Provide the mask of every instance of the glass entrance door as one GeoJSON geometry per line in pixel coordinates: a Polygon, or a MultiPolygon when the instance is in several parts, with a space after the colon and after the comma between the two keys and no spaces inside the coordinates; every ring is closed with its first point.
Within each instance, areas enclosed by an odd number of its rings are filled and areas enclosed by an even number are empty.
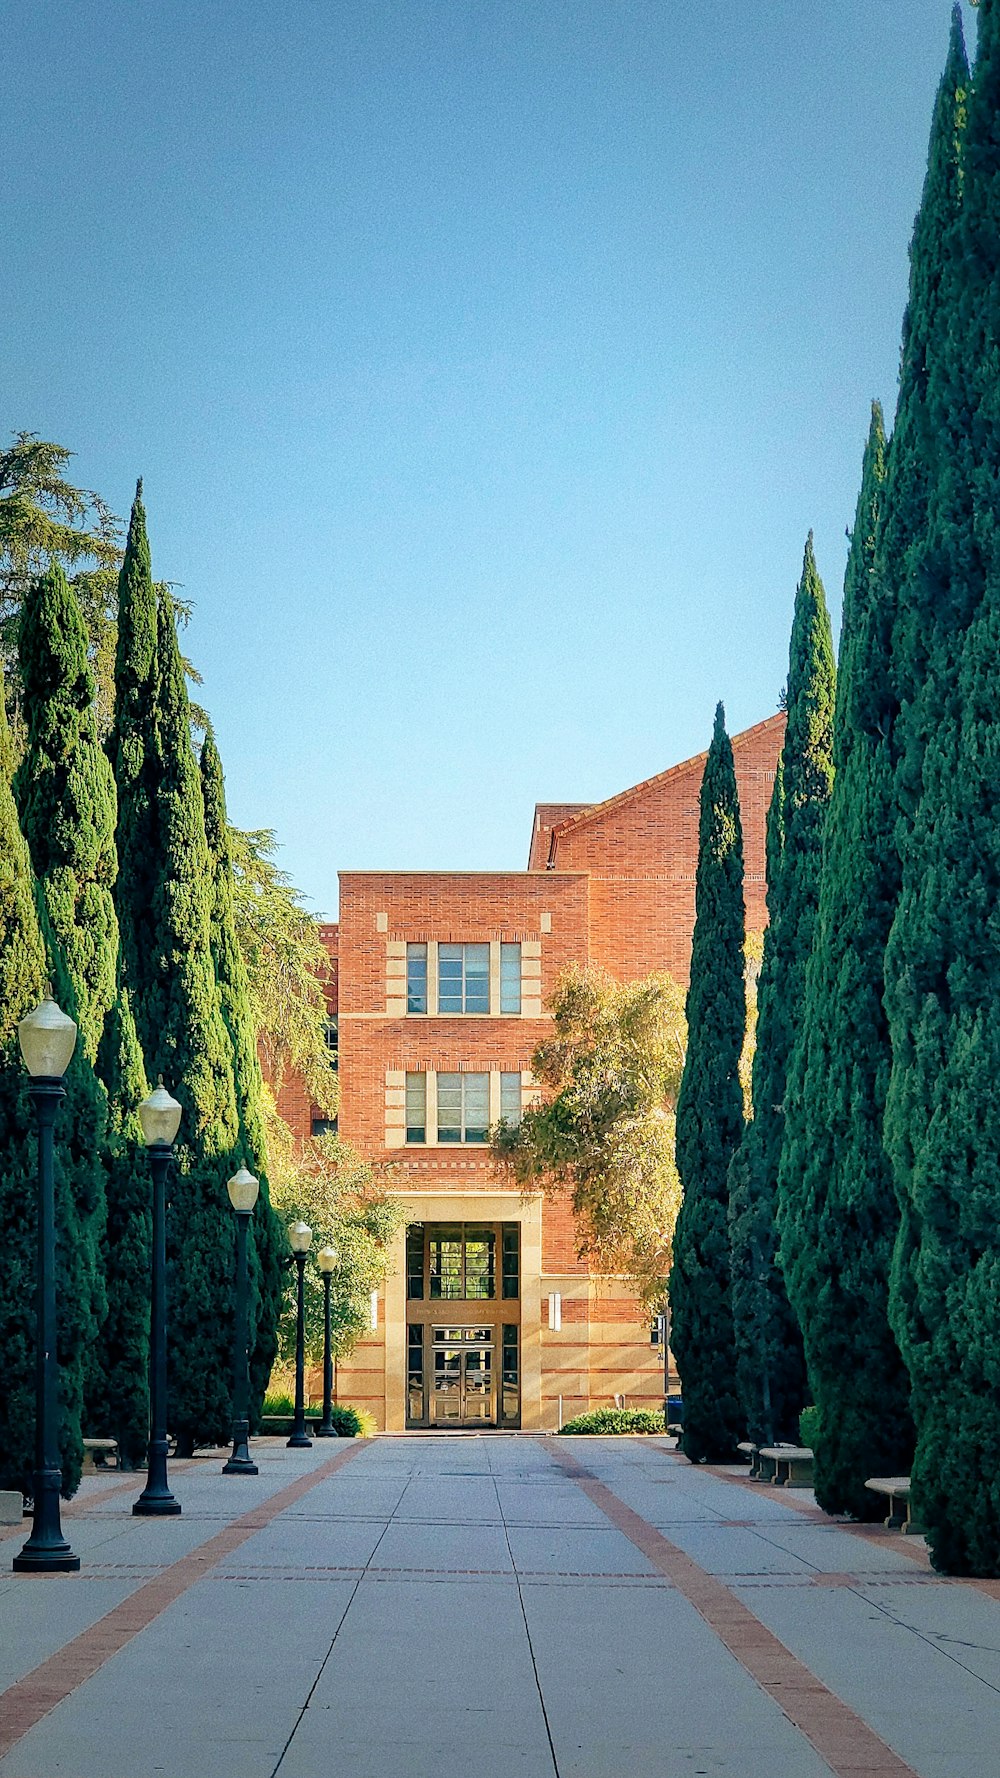
{"type": "Polygon", "coordinates": [[[496,1423],[495,1384],[493,1353],[493,1332],[492,1328],[451,1326],[433,1328],[433,1363],[431,1383],[431,1422],[440,1426],[484,1426],[496,1423]]]}

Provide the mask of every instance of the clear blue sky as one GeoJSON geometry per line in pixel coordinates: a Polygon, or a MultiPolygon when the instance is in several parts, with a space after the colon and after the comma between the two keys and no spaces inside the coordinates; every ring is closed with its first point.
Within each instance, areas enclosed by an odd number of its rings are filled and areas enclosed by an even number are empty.
{"type": "Polygon", "coordinates": [[[949,0],[755,0],[291,0],[281,7],[255,0],[40,0],[6,12],[0,435],[25,427],[73,448],[75,475],[124,513],[143,474],[155,573],[180,584],[197,609],[186,639],[217,729],[234,821],[278,830],[284,864],[318,912],[335,912],[337,868],[523,868],[535,799],[601,799],[702,748],[721,696],[733,732],[771,713],[784,679],[793,592],[810,526],[836,620],[871,396],[893,410],[909,236],[922,182],[931,105],[948,44],[949,0]]]}

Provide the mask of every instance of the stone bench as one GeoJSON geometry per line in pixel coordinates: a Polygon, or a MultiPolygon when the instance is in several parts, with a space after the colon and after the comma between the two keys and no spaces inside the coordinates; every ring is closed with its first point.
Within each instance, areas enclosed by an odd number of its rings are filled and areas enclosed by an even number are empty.
{"type": "Polygon", "coordinates": [[[884,1522],[887,1529],[901,1530],[905,1533],[918,1534],[922,1528],[912,1520],[910,1504],[910,1476],[869,1478],[865,1484],[867,1489],[886,1498],[889,1503],[889,1513],[884,1522]]]}
{"type": "Polygon", "coordinates": [[[811,1448],[786,1445],[761,1448],[758,1454],[758,1462],[761,1466],[761,1479],[770,1480],[774,1485],[795,1488],[808,1488],[812,1486],[813,1476],[813,1452],[811,1448]],[[764,1462],[771,1466],[769,1475],[763,1474],[762,1466],[764,1462]]]}
{"type": "Polygon", "coordinates": [[[85,1471],[92,1472],[102,1469],[120,1467],[118,1444],[115,1439],[91,1439],[85,1438],[83,1442],[84,1454],[83,1466],[85,1471]]]}
{"type": "Polygon", "coordinates": [[[1,1490],[0,1495],[0,1525],[6,1526],[19,1524],[22,1518],[24,1505],[22,1493],[18,1490],[1,1490]]]}

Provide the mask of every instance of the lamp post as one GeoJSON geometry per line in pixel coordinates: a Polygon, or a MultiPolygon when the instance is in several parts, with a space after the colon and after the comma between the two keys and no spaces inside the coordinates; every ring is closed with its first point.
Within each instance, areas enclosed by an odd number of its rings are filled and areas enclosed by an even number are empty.
{"type": "Polygon", "coordinates": [[[316,1437],[335,1437],[339,1435],[332,1421],[332,1371],[330,1295],[332,1274],[338,1262],[338,1253],[334,1247],[328,1245],[320,1250],[317,1256],[317,1263],[323,1279],[324,1293],[324,1348],[323,1371],[323,1405],[322,1420],[316,1430],[316,1437]]]}
{"type": "Polygon", "coordinates": [[[304,1275],[306,1259],[312,1241],[312,1231],[305,1222],[297,1221],[289,1226],[288,1234],[294,1262],[297,1268],[297,1299],[295,1412],[292,1432],[287,1442],[287,1448],[311,1448],[312,1442],[306,1432],[304,1408],[304,1275]]]}
{"type": "Polygon", "coordinates": [[[182,1508],[169,1489],[167,1474],[167,1391],[165,1187],[181,1116],[181,1106],[167,1093],[161,1077],[157,1087],[137,1109],[144,1141],[148,1151],[153,1182],[152,1277],[149,1371],[150,1399],[150,1429],[146,1485],[131,1509],[136,1516],[162,1516],[179,1514],[182,1508]]]}
{"type": "Polygon", "coordinates": [[[233,1451],[222,1469],[224,1474],[256,1475],[260,1472],[249,1454],[249,1367],[247,1313],[247,1241],[249,1225],[259,1191],[259,1180],[244,1167],[227,1181],[227,1191],[237,1219],[237,1258],[233,1361],[233,1451]]]}
{"type": "Polygon", "coordinates": [[[56,1322],[54,1171],[54,1125],[60,1102],[66,1094],[61,1080],[75,1050],[77,1027],[49,995],[18,1024],[19,1047],[28,1072],[38,1128],[38,1197],[36,1299],[36,1417],[32,1532],[11,1565],[16,1573],[37,1574],[79,1571],[80,1560],[63,1536],[60,1519],[61,1466],[59,1457],[56,1322]]]}

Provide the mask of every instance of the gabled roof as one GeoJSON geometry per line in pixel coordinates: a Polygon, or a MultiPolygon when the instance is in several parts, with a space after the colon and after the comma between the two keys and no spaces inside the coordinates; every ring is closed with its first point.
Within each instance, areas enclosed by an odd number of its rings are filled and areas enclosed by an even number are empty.
{"type": "MultiPolygon", "coordinates": [[[[562,807],[569,811],[563,817],[552,822],[546,863],[548,868],[553,868],[559,840],[562,836],[578,829],[592,821],[624,808],[645,795],[693,772],[703,773],[708,749],[599,803],[588,805],[537,805],[536,810],[536,831],[539,808],[550,808],[555,811],[562,807]]],[[[734,755],[745,745],[770,728],[784,727],[785,713],[781,711],[731,738],[734,755]]]]}

